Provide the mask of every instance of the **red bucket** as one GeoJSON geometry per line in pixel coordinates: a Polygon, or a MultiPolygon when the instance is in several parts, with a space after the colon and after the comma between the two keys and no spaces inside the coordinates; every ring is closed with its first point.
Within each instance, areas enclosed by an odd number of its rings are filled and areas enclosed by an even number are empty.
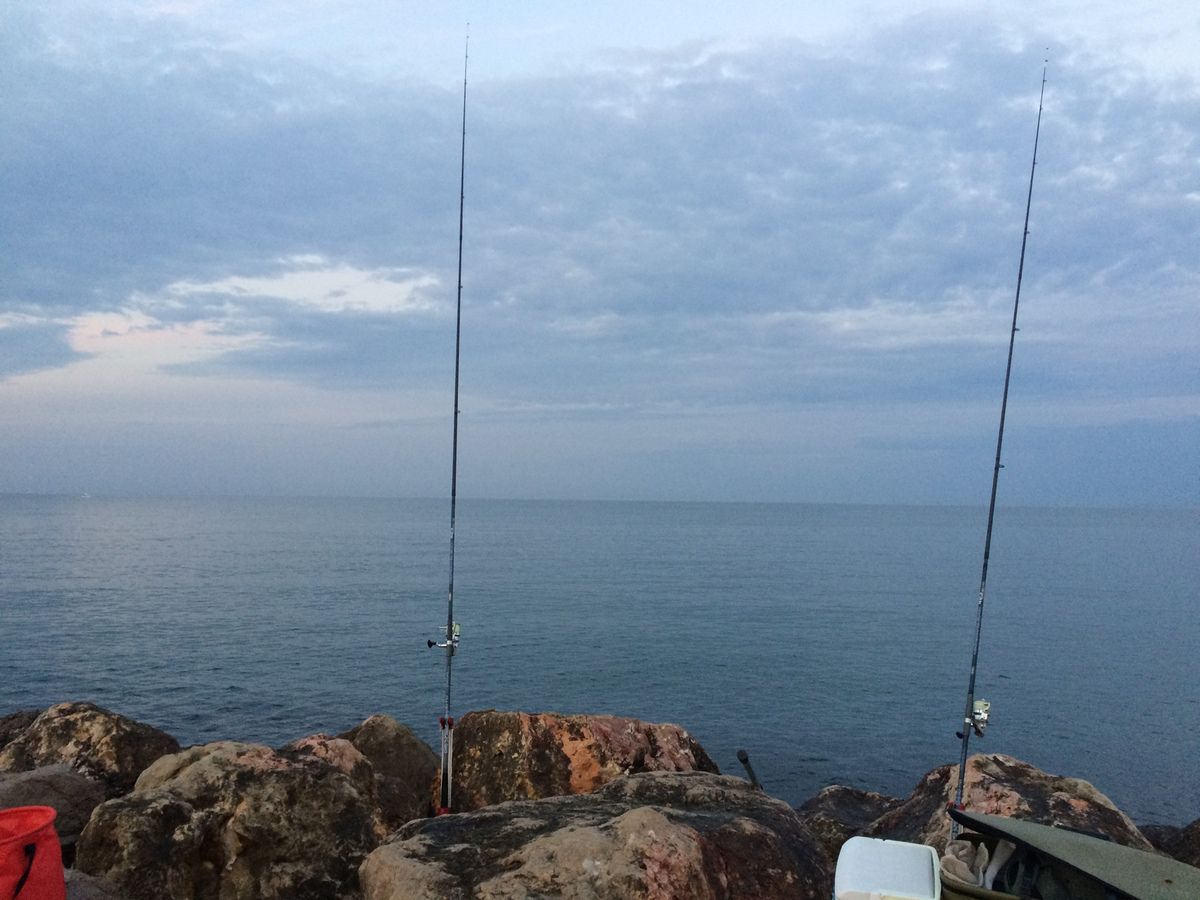
{"type": "Polygon", "coordinates": [[[0,809],[0,900],[65,900],[66,892],[59,840],[53,825],[57,813],[53,808],[44,806],[29,806],[0,809]]]}

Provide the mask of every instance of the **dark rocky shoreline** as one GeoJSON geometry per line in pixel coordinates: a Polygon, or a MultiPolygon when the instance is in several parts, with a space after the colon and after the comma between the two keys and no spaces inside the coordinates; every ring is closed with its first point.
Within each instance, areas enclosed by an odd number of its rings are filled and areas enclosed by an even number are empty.
{"type": "MultiPolygon", "coordinates": [[[[837,850],[856,833],[943,845],[948,834],[947,807],[958,766],[941,765],[925,775],[908,798],[895,798],[833,784],[796,809],[751,787],[744,779],[724,775],[683,727],[618,717],[481,711],[465,714],[456,728],[455,815],[429,818],[438,789],[437,754],[403,725],[386,716],[374,716],[341,735],[314,734],[278,748],[227,740],[183,749],[171,735],[89,703],[63,703],[41,711],[21,711],[0,717],[0,806],[53,805],[68,868],[68,896],[77,900],[192,898],[286,898],[294,900],[478,897],[829,898],[837,850]]],[[[1047,774],[1020,760],[992,754],[969,759],[966,797],[969,808],[1099,833],[1116,842],[1200,865],[1200,819],[1186,826],[1137,825],[1085,780],[1047,774]]]]}

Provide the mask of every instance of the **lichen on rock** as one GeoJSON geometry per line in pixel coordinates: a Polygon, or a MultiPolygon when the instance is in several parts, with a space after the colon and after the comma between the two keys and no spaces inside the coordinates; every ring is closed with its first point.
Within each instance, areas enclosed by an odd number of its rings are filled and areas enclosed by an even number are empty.
{"type": "Polygon", "coordinates": [[[0,771],[24,771],[56,764],[67,764],[80,773],[103,783],[107,797],[116,797],[130,790],[139,774],[157,758],[180,750],[175,738],[160,730],[90,703],[71,702],[54,705],[42,712],[0,749],[0,771]]]}
{"type": "Polygon", "coordinates": [[[277,751],[261,745],[225,741],[192,748],[158,760],[143,773],[132,793],[98,806],[79,841],[77,867],[117,886],[131,900],[258,898],[321,900],[357,896],[355,870],[384,832],[376,814],[373,774],[370,765],[348,741],[316,736],[277,751]]]}
{"type": "Polygon", "coordinates": [[[703,772],[654,772],[619,778],[592,793],[504,803],[473,812],[409,823],[366,859],[359,873],[366,900],[460,897],[482,898],[555,897],[634,898],[790,898],[829,897],[832,885],[832,862],[790,806],[755,790],[740,779],[703,772]]]}
{"type": "MultiPolygon", "coordinates": [[[[1049,774],[1026,762],[1002,754],[981,754],[968,758],[963,801],[971,812],[1007,816],[1048,825],[1059,825],[1100,834],[1119,844],[1145,850],[1153,849],[1133,822],[1093,785],[1081,779],[1049,774]]],[[[943,849],[949,837],[951,822],[946,810],[954,798],[958,775],[958,765],[944,765],[927,773],[910,796],[896,808],[880,817],[863,832],[868,835],[924,843],[943,849]]]]}
{"type": "Polygon", "coordinates": [[[606,715],[570,715],[486,710],[466,713],[456,725],[453,794],[455,811],[471,810],[501,802],[590,792],[617,778],[631,774],[656,771],[695,771],[718,772],[717,766],[687,731],[678,725],[649,723],[636,719],[606,715]]]}

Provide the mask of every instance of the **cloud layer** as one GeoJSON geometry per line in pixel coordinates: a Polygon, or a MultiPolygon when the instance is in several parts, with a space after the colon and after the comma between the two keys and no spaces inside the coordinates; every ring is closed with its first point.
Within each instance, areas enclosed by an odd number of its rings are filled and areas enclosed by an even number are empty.
{"type": "MultiPolygon", "coordinates": [[[[994,437],[1044,52],[1041,35],[1020,40],[990,19],[922,15],[832,50],[785,38],[737,48],[710,43],[608,55],[550,75],[472,81],[468,102],[464,319],[464,418],[477,440],[472,489],[489,494],[877,500],[972,500],[978,479],[945,473],[974,469],[994,437]]],[[[287,492],[287,478],[247,478],[246,463],[289,475],[298,492],[434,492],[448,426],[456,272],[460,97],[452,90],[317,67],[293,57],[241,51],[182,18],[123,18],[81,34],[26,9],[0,39],[9,90],[0,105],[0,222],[10,263],[0,274],[0,373],[10,469],[0,489],[73,489],[74,444],[114,431],[131,460],[153,460],[155,491],[196,489],[173,480],[162,448],[196,447],[218,490],[287,492]],[[131,411],[177,397],[187,425],[150,414],[130,438],[131,411]],[[337,479],[294,446],[294,429],[342,460],[337,479]],[[71,435],[71,409],[88,395],[87,434],[71,435]],[[63,440],[60,466],[38,450],[63,440]]],[[[1196,437],[1200,197],[1200,94],[1195,85],[1094,58],[1083,47],[1053,44],[1027,254],[1013,403],[1015,451],[1029,455],[1016,497],[1057,502],[1198,502],[1183,449],[1196,437]],[[1165,482],[1061,478],[1081,460],[1171,469],[1165,482]]],[[[92,476],[127,490],[131,479],[101,466],[92,476]]]]}

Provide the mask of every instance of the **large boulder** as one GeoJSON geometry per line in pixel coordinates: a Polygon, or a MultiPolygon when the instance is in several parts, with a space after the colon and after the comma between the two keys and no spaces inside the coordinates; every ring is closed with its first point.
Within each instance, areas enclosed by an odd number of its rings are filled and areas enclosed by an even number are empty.
{"type": "Polygon", "coordinates": [[[486,710],[466,713],[456,725],[452,799],[454,811],[467,811],[510,800],[531,799],[590,792],[619,777],[642,772],[663,771],[701,771],[717,773],[719,769],[703,749],[680,725],[648,723],[635,719],[604,715],[569,715],[486,710]]]}
{"type": "Polygon", "coordinates": [[[506,803],[467,813],[408,823],[366,859],[359,873],[365,900],[431,900],[449,897],[504,898],[550,897],[627,898],[761,898],[828,898],[832,888],[832,862],[789,805],[753,789],[742,779],[699,772],[641,774],[615,780],[591,794],[506,803]]]}
{"type": "Polygon", "coordinates": [[[374,770],[375,786],[382,820],[390,830],[411,820],[432,814],[431,798],[438,777],[439,763],[437,754],[408,728],[387,715],[373,715],[358,726],[338,736],[348,741],[369,760],[374,770]]]}
{"type": "Polygon", "coordinates": [[[274,898],[294,900],[328,900],[358,897],[356,868],[384,833],[376,815],[373,769],[348,741],[314,736],[277,751],[258,745],[225,741],[192,748],[158,760],[141,775],[132,793],[98,806],[79,840],[77,868],[113,883],[128,900],[212,900],[274,898]]]}
{"type": "Polygon", "coordinates": [[[42,710],[19,710],[0,717],[0,750],[23,732],[38,716],[42,710]]]}
{"type": "Polygon", "coordinates": [[[89,703],[72,702],[55,705],[44,711],[0,750],[0,771],[24,771],[55,764],[64,764],[104,784],[106,796],[112,798],[128,792],[141,772],[159,757],[179,751],[179,744],[170,734],[89,703]]]}
{"type": "Polygon", "coordinates": [[[902,804],[903,800],[864,790],[840,785],[832,785],[823,789],[815,796],[796,809],[809,829],[822,843],[830,857],[836,860],[842,846],[851,837],[860,834],[876,820],[902,804]]]}
{"type": "MultiPolygon", "coordinates": [[[[1113,804],[1111,800],[1089,783],[1080,779],[1049,774],[1015,758],[998,754],[981,754],[968,758],[963,800],[966,808],[972,812],[1006,816],[1049,825],[1059,825],[1103,835],[1116,843],[1144,850],[1153,849],[1132,821],[1113,804]]],[[[902,804],[879,818],[864,831],[865,835],[924,843],[943,849],[948,841],[951,823],[947,810],[953,800],[958,778],[958,765],[946,765],[930,771],[902,804]]]]}
{"type": "Polygon", "coordinates": [[[52,807],[56,812],[54,826],[62,846],[64,864],[70,865],[74,858],[75,845],[79,835],[88,821],[93,810],[105,799],[103,786],[100,782],[82,775],[70,766],[59,764],[21,772],[0,774],[0,808],[35,805],[52,807]]]}

